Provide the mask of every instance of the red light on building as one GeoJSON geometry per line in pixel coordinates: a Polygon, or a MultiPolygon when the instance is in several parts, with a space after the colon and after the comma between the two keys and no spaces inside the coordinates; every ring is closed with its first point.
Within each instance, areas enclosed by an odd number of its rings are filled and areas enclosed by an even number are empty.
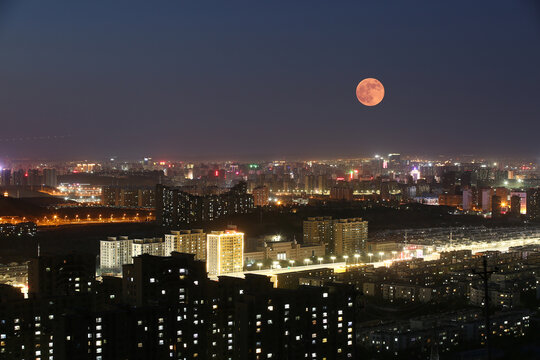
{"type": "Polygon", "coordinates": [[[28,177],[28,173],[24,173],[26,174],[23,176],[28,177]]]}
{"type": "Polygon", "coordinates": [[[219,176],[219,172],[217,169],[215,172],[215,176],[218,177],[219,176]]]}

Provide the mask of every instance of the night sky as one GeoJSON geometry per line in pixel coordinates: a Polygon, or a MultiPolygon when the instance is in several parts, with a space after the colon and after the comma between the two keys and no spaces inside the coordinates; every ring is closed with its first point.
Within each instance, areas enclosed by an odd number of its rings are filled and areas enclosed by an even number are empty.
{"type": "Polygon", "coordinates": [[[275,1],[6,1],[0,0],[0,156],[65,159],[109,157],[199,159],[307,158],[364,155],[393,152],[421,154],[483,154],[540,155],[540,13],[537,0],[493,1],[275,1]],[[380,105],[366,108],[355,99],[356,84],[365,77],[375,77],[385,85],[386,96],[380,105]]]}

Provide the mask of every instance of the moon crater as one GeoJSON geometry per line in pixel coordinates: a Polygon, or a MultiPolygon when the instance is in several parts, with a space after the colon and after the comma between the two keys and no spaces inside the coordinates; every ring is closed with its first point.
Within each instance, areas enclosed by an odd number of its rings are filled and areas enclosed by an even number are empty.
{"type": "Polygon", "coordinates": [[[366,106],[374,106],[379,104],[383,100],[385,93],[384,87],[380,81],[374,78],[366,78],[359,83],[356,89],[356,95],[359,102],[366,106]]]}

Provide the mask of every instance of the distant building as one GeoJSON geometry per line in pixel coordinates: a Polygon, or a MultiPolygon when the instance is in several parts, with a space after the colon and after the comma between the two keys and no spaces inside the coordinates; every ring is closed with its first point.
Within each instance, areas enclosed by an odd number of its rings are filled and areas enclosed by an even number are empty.
{"type": "Polygon", "coordinates": [[[364,221],[360,218],[351,218],[349,219],[339,219],[334,221],[333,226],[333,234],[334,254],[339,256],[351,254],[358,254],[366,249],[366,243],[368,239],[368,222],[364,221]]]}
{"type": "Polygon", "coordinates": [[[485,189],[481,189],[481,194],[480,198],[481,202],[481,207],[483,212],[490,212],[492,209],[492,197],[494,193],[493,189],[489,188],[485,189]]]}
{"type": "Polygon", "coordinates": [[[353,199],[353,189],[347,184],[343,182],[339,182],[339,183],[333,186],[330,191],[330,199],[333,200],[352,201],[353,199]]]}
{"type": "Polygon", "coordinates": [[[216,276],[233,272],[239,272],[243,270],[244,235],[243,233],[238,232],[231,230],[225,231],[213,231],[207,235],[207,269],[209,274],[216,276]]]}
{"type": "Polygon", "coordinates": [[[105,240],[100,240],[100,268],[102,272],[121,272],[122,265],[131,263],[132,259],[132,248],[133,240],[128,238],[127,236],[122,236],[118,237],[109,237],[105,240]]]}
{"type": "Polygon", "coordinates": [[[101,204],[105,206],[127,207],[154,208],[156,205],[155,200],[155,189],[147,187],[132,187],[110,186],[103,186],[101,194],[101,204]]]}
{"type": "Polygon", "coordinates": [[[254,206],[257,207],[267,206],[269,203],[269,197],[270,195],[268,187],[264,186],[260,186],[253,189],[252,193],[254,201],[254,206]]]}
{"type": "Polygon", "coordinates": [[[207,234],[201,229],[195,229],[191,230],[170,231],[171,233],[165,235],[165,255],[168,256],[173,252],[194,254],[196,260],[206,261],[207,239],[207,234]]]}
{"type": "Polygon", "coordinates": [[[56,188],[57,186],[57,173],[56,169],[52,168],[45,168],[47,169],[43,169],[43,183],[44,185],[49,187],[56,188]]]}
{"type": "Polygon", "coordinates": [[[527,191],[527,204],[526,208],[527,216],[531,218],[532,219],[540,219],[540,188],[532,188],[528,190],[527,191]]]}
{"type": "Polygon", "coordinates": [[[328,216],[323,217],[310,217],[303,222],[303,244],[324,244],[328,246],[332,243],[333,229],[333,222],[332,217],[328,216]]]}
{"type": "Polygon", "coordinates": [[[121,273],[123,265],[133,263],[133,257],[144,254],[148,254],[156,256],[165,256],[165,244],[162,238],[129,239],[127,236],[121,236],[119,237],[110,237],[105,240],[100,240],[100,269],[101,273],[121,273]]]}
{"type": "Polygon", "coordinates": [[[164,226],[182,226],[196,222],[211,221],[230,215],[250,213],[254,207],[253,196],[247,193],[247,185],[244,181],[233,187],[225,193],[213,195],[194,195],[183,191],[179,188],[158,185],[156,196],[156,212],[158,222],[164,226]]]}
{"type": "Polygon", "coordinates": [[[1,172],[1,185],[3,186],[7,186],[11,185],[11,169],[2,169],[1,172]]]}
{"type": "Polygon", "coordinates": [[[155,256],[165,256],[165,244],[162,238],[145,238],[143,239],[134,239],[132,245],[132,257],[138,256],[143,254],[147,254],[155,256]]]}
{"type": "Polygon", "coordinates": [[[520,215],[521,211],[521,199],[519,195],[512,195],[510,201],[510,211],[512,215],[516,216],[520,215]]]}
{"type": "Polygon", "coordinates": [[[303,226],[303,234],[304,244],[321,244],[325,245],[328,251],[338,255],[351,255],[365,250],[368,233],[368,223],[360,218],[340,219],[333,220],[332,217],[311,217],[304,221],[303,226]]]}
{"type": "Polygon", "coordinates": [[[442,194],[440,195],[439,196],[439,205],[441,206],[462,207],[462,201],[463,197],[462,195],[454,194],[442,194]]]}
{"type": "Polygon", "coordinates": [[[501,215],[501,210],[502,206],[501,197],[497,195],[493,195],[492,198],[492,217],[496,217],[500,215],[501,215]]]}
{"type": "Polygon", "coordinates": [[[510,196],[518,196],[520,199],[520,214],[526,214],[527,212],[527,192],[525,191],[512,191],[510,194],[510,196]]]}
{"type": "Polygon", "coordinates": [[[42,184],[42,180],[38,169],[28,169],[25,175],[27,181],[27,185],[32,186],[39,186],[42,184]]]}
{"type": "Polygon", "coordinates": [[[462,201],[462,207],[464,211],[469,211],[473,209],[474,202],[473,201],[473,190],[471,189],[465,189],[467,190],[463,190],[462,201]]]}

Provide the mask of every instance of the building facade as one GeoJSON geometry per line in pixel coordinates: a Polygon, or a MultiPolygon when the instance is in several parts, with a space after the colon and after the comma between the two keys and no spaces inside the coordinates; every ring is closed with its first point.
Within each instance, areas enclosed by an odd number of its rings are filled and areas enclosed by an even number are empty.
{"type": "Polygon", "coordinates": [[[171,231],[171,233],[165,235],[165,255],[169,257],[172,252],[176,252],[194,254],[196,260],[206,261],[207,235],[202,229],[195,229],[191,230],[187,230],[171,231]]]}
{"type": "Polygon", "coordinates": [[[226,231],[213,231],[207,235],[207,269],[209,274],[215,276],[235,272],[243,271],[244,234],[233,230],[228,230],[226,231]]]}
{"type": "Polygon", "coordinates": [[[334,254],[339,256],[353,254],[358,254],[366,250],[366,245],[368,238],[368,222],[364,221],[360,218],[351,218],[349,219],[340,219],[335,221],[333,225],[333,232],[334,254]]]}

